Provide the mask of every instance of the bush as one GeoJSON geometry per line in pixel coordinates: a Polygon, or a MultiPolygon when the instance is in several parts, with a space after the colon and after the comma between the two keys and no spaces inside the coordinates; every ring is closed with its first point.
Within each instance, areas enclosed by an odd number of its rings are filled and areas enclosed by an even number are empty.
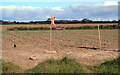
{"type": "Polygon", "coordinates": [[[91,25],[90,29],[94,29],[93,25],[92,27],[91,25]]]}
{"type": "Polygon", "coordinates": [[[95,26],[94,29],[98,29],[98,26],[95,26]]]}
{"type": "Polygon", "coordinates": [[[99,29],[104,29],[104,26],[102,25],[98,26],[101,28],[99,29]]]}
{"type": "Polygon", "coordinates": [[[54,27],[52,27],[52,30],[56,30],[56,28],[54,27]]]}
{"type": "Polygon", "coordinates": [[[72,30],[71,27],[67,27],[64,29],[68,30],[72,30]]]}
{"type": "Polygon", "coordinates": [[[81,29],[90,29],[90,26],[82,26],[81,29]]]}
{"type": "Polygon", "coordinates": [[[75,30],[79,30],[79,27],[76,27],[75,30]]]}
{"type": "Polygon", "coordinates": [[[64,28],[65,27],[61,27],[62,31],[64,28]]]}

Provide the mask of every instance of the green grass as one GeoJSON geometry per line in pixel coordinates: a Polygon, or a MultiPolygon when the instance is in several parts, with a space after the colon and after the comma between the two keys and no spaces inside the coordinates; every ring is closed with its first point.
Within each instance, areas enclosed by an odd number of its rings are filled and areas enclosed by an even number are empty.
{"type": "Polygon", "coordinates": [[[117,57],[119,58],[109,61],[107,61],[97,66],[92,66],[96,72],[101,73],[118,73],[119,72],[120,73],[119,69],[120,71],[119,67],[120,69],[119,63],[120,65],[120,57],[117,57]]]}
{"type": "Polygon", "coordinates": [[[23,73],[24,71],[18,66],[10,62],[8,62],[2,61],[2,73],[23,73]]]}
{"type": "Polygon", "coordinates": [[[52,59],[52,58],[43,62],[40,63],[32,69],[29,69],[24,71],[19,67],[10,62],[4,62],[3,60],[2,67],[3,65],[2,71],[3,69],[3,73],[104,73],[102,74],[107,73],[120,73],[119,71],[119,67],[118,64],[120,61],[120,57],[119,57],[116,59],[109,61],[107,61],[99,65],[92,66],[86,65],[81,64],[73,59],[70,59],[66,57],[63,58],[58,60],[56,60],[52,59]]]}
{"type": "Polygon", "coordinates": [[[39,63],[35,68],[31,69],[25,71],[25,73],[87,73],[90,71],[86,69],[85,66],[82,65],[74,60],[69,59],[66,57],[63,58],[59,60],[57,60],[51,59],[46,61],[42,63],[39,63]]]}

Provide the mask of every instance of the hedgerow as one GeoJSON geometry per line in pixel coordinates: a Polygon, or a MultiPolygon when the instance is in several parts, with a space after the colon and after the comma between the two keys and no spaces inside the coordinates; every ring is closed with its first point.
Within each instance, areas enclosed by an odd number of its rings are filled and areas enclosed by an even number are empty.
{"type": "MultiPolygon", "coordinates": [[[[52,27],[52,30],[57,30],[57,29],[61,30],[65,29],[66,30],[74,30],[87,29],[98,29],[98,27],[99,26],[81,26],[79,27],[52,27]]],[[[15,27],[13,28],[7,28],[8,31],[14,31],[19,30],[17,31],[22,30],[26,30],[24,31],[29,30],[50,30],[50,28],[48,27],[15,27]]],[[[101,29],[120,29],[120,26],[114,25],[109,25],[105,26],[101,25],[99,27],[101,29]]]]}

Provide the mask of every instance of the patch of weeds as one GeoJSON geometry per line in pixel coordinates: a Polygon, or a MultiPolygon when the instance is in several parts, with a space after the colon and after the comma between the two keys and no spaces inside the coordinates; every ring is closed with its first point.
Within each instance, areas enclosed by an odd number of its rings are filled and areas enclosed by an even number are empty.
{"type": "Polygon", "coordinates": [[[10,62],[8,62],[2,61],[2,73],[23,73],[23,70],[18,66],[10,62]]]}
{"type": "Polygon", "coordinates": [[[95,66],[93,66],[93,68],[96,72],[101,73],[120,73],[119,69],[120,65],[119,66],[120,62],[120,57],[117,57],[119,58],[109,61],[107,61],[99,65],[95,66]]]}
{"type": "Polygon", "coordinates": [[[84,66],[80,64],[74,60],[72,60],[66,57],[63,58],[58,60],[55,60],[51,59],[46,61],[42,63],[39,63],[35,68],[31,69],[25,71],[25,73],[85,73],[89,72],[86,70],[85,72],[84,66]]]}

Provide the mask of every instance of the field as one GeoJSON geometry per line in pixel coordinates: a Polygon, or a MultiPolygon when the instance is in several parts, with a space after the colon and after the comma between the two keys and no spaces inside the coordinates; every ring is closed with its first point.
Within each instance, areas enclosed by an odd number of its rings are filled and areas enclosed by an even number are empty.
{"type": "MultiPolygon", "coordinates": [[[[3,31],[2,32],[2,54],[3,60],[7,61],[12,62],[15,64],[19,65],[22,69],[27,70],[25,69],[30,69],[34,67],[40,62],[42,62],[46,60],[47,59],[53,58],[55,59],[59,59],[65,56],[69,57],[74,59],[82,64],[89,65],[96,65],[100,64],[105,61],[108,60],[114,59],[118,57],[118,52],[120,52],[118,49],[118,30],[112,29],[114,30],[101,30],[101,35],[102,49],[99,49],[99,45],[98,32],[97,30],[52,30],[51,33],[51,41],[52,39],[51,46],[51,50],[57,51],[57,53],[53,54],[49,54],[45,53],[44,54],[45,50],[50,51],[50,31],[48,30],[30,31],[6,31],[7,28],[24,26],[31,27],[37,27],[41,25],[11,25],[13,26],[7,25],[3,25],[5,26],[2,26],[3,31]],[[32,56],[36,56],[37,59],[36,60],[32,60],[28,59],[32,56]],[[18,45],[16,46],[18,47],[14,48],[14,44],[18,45]]],[[[47,26],[49,25],[45,25],[43,26],[47,26]]],[[[74,25],[69,25],[72,26],[74,25]]],[[[80,25],[75,25],[78,26],[80,25]]]]}

